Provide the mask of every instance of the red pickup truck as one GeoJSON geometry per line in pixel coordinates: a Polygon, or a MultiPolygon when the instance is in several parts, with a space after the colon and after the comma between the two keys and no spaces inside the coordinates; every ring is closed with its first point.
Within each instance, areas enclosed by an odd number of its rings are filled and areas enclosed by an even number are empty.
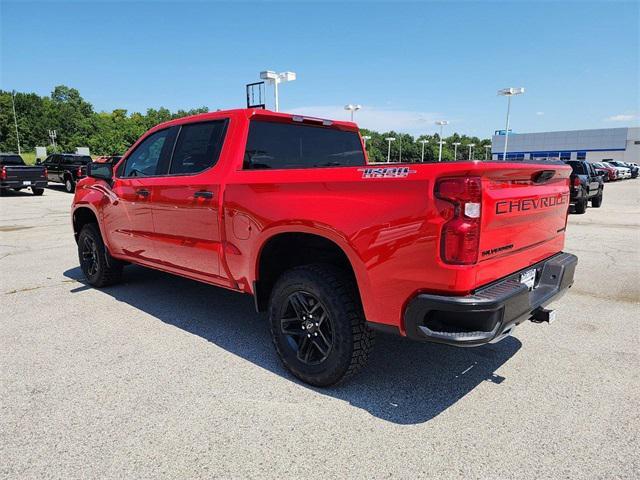
{"type": "Polygon", "coordinates": [[[356,124],[252,109],[241,109],[197,115],[157,125],[140,138],[116,165],[90,163],[87,178],[78,183],[72,207],[72,219],[81,267],[89,283],[99,288],[119,281],[125,263],[134,263],[253,295],[257,310],[268,312],[273,343],[285,366],[301,380],[317,386],[330,386],[362,368],[372,347],[376,330],[398,334],[412,339],[461,346],[474,346],[501,340],[523,321],[552,321],[554,313],[544,307],[572,285],[577,258],[562,251],[568,212],[570,167],[560,163],[463,162],[426,164],[369,164],[356,124]]]}

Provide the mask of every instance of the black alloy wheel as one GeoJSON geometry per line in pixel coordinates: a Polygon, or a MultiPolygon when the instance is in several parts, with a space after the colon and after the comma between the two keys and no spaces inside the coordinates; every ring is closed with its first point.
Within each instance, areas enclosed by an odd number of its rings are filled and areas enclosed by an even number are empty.
{"type": "Polygon", "coordinates": [[[95,240],[89,236],[85,236],[80,247],[81,257],[81,267],[86,276],[90,278],[95,276],[99,268],[98,259],[98,249],[95,240]]]}
{"type": "Polygon", "coordinates": [[[308,365],[317,365],[326,360],[333,348],[333,330],[332,320],[327,310],[313,294],[303,291],[298,291],[289,295],[283,315],[280,320],[281,333],[287,338],[288,345],[295,353],[298,360],[308,365]]]}

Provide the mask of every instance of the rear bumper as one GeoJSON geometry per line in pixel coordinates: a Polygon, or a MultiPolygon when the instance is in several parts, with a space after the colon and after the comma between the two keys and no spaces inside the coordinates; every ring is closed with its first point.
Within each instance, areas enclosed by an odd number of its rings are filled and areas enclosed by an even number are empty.
{"type": "Polygon", "coordinates": [[[415,340],[448,344],[458,346],[475,346],[498,341],[508,335],[515,326],[531,318],[552,301],[558,298],[572,285],[578,257],[565,253],[560,253],[548,259],[479,289],[473,294],[466,296],[448,296],[421,294],[412,299],[405,309],[404,320],[407,337],[415,340]],[[537,271],[535,287],[531,292],[526,285],[520,282],[520,274],[533,268],[537,271]]]}
{"type": "Polygon", "coordinates": [[[0,188],[27,188],[32,187],[39,188],[43,188],[47,187],[48,183],[46,180],[31,180],[31,185],[24,185],[22,180],[11,180],[7,181],[0,181],[0,188]]]}

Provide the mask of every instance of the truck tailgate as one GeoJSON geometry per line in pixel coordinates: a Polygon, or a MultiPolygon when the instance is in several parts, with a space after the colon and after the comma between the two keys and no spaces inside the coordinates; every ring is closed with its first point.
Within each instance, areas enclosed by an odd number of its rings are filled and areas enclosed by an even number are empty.
{"type": "Polygon", "coordinates": [[[40,166],[5,166],[4,169],[6,173],[6,181],[40,181],[45,180],[44,167],[40,166]]]}
{"type": "Polygon", "coordinates": [[[568,170],[550,168],[546,166],[532,165],[515,171],[499,171],[487,172],[483,178],[483,199],[479,262],[498,256],[508,256],[549,241],[561,234],[565,230],[569,201],[568,170]]]}

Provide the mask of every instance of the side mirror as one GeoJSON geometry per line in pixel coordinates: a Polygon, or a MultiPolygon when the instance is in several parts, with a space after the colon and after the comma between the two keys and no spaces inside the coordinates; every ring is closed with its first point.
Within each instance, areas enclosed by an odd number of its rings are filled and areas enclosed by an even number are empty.
{"type": "Polygon", "coordinates": [[[98,163],[92,162],[87,165],[87,176],[93,178],[104,180],[111,184],[113,177],[113,166],[108,163],[98,163]]]}
{"type": "Polygon", "coordinates": [[[37,159],[36,160],[36,164],[38,165],[42,164],[42,160],[39,158],[37,159]]]}

